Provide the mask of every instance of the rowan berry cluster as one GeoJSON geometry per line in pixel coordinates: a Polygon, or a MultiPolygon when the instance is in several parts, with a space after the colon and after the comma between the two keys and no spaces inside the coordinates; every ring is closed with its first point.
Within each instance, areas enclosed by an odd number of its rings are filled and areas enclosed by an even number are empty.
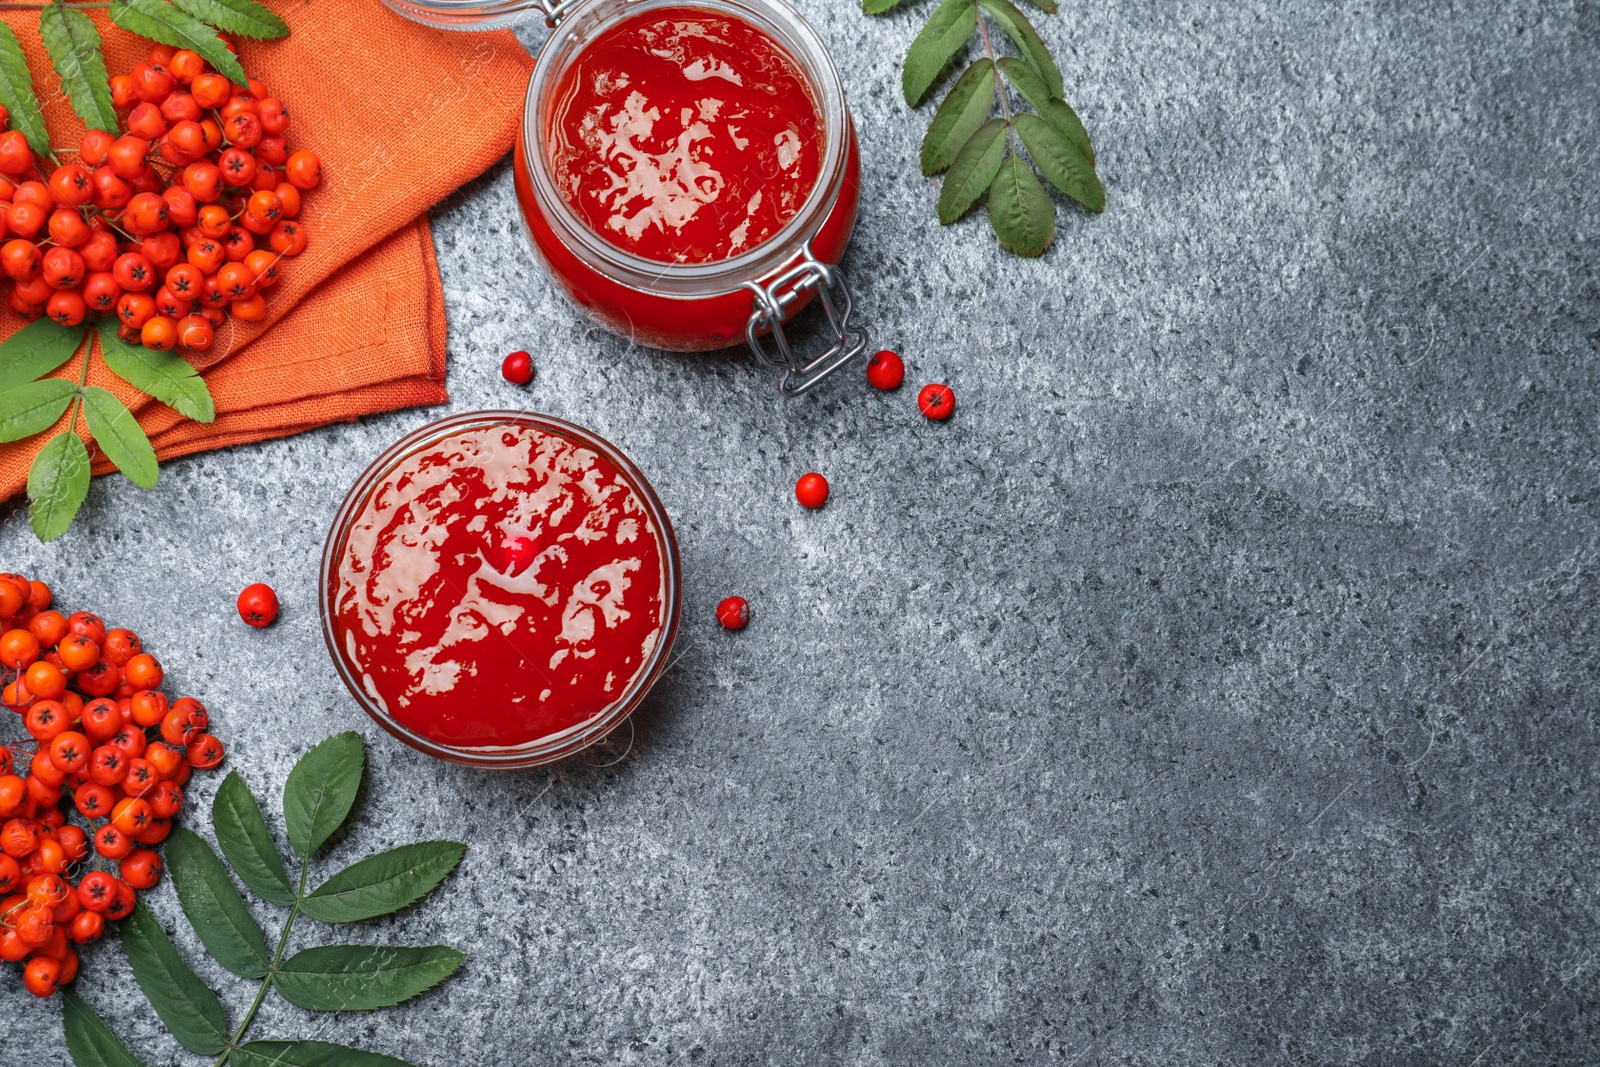
{"type": "Polygon", "coordinates": [[[0,746],[0,960],[24,963],[24,986],[42,998],[75,979],[79,961],[73,946],[99,939],[107,922],[125,918],[135,908],[135,892],[158,884],[164,866],[154,847],[167,837],[184,800],[183,788],[193,769],[211,770],[223,762],[224,748],[208,731],[208,715],[202,703],[187,696],[170,702],[161,689],[163,669],[131,630],[107,628],[95,614],[51,611],[52,593],[45,583],[0,573],[0,665],[9,679],[0,698],[18,716],[32,741],[0,746]],[[87,825],[68,823],[69,805],[87,825]]]}
{"type": "Polygon", "coordinates": [[[0,132],[0,267],[15,282],[9,307],[31,320],[44,316],[71,327],[91,316],[116,314],[120,336],[155,350],[205,350],[228,315],[255,322],[266,317],[265,292],[280,280],[280,261],[306,248],[306,229],[298,220],[302,193],[320,182],[320,160],[311,151],[290,151],[288,107],[253,78],[245,88],[212,71],[198,54],[158,44],[130,73],[110,79],[113,103],[126,111],[123,135],[89,129],[76,153],[82,162],[57,165],[47,179],[22,132],[0,132]]]}

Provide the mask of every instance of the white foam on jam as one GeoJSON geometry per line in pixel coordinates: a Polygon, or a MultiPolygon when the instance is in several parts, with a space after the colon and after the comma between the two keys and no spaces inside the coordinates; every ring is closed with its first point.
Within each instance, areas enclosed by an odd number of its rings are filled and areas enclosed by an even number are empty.
{"type": "Polygon", "coordinates": [[[611,212],[606,224],[636,240],[650,227],[679,230],[705,205],[715,202],[724,187],[723,175],[694,149],[696,143],[711,138],[710,127],[685,108],[679,116],[679,129],[666,152],[654,153],[638,144],[653,137],[662,113],[650,104],[642,92],[629,92],[621,111],[606,117],[603,106],[584,119],[581,132],[586,144],[610,165],[604,171],[608,185],[588,191],[611,212]],[[629,215],[627,207],[640,199],[646,203],[629,215]]]}

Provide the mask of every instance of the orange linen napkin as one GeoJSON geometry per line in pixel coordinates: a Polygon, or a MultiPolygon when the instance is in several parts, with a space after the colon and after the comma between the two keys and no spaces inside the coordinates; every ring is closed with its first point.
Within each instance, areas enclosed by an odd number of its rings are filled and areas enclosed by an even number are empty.
{"type": "MultiPolygon", "coordinates": [[[[410,406],[444,403],[445,339],[444,303],[425,210],[502,158],[513,144],[532,58],[509,32],[461,34],[432,30],[397,16],[376,0],[269,0],[292,34],[276,42],[240,42],[241,62],[291,109],[290,149],[310,148],[321,157],[323,182],[305,196],[300,217],[309,239],[305,253],[283,261],[282,279],[267,295],[268,316],[261,324],[228,320],[210,351],[190,357],[202,369],[218,410],[213,424],[194,423],[114,378],[95,355],[88,381],[109,388],[134,410],[162,458],[292,434],[327,423],[410,406]]],[[[23,44],[55,145],[76,146],[84,127],[59,91],[59,83],[38,36],[38,12],[6,11],[1,15],[23,44]]],[[[143,58],[153,43],[114,27],[99,10],[93,12],[111,74],[125,73],[143,58]]],[[[24,489],[30,462],[49,434],[0,446],[0,500],[24,489]]],[[[0,338],[9,336],[24,323],[0,301],[0,338]]],[[[82,363],[76,356],[58,375],[75,378],[82,363]]],[[[97,454],[95,473],[113,469],[97,454]]]]}

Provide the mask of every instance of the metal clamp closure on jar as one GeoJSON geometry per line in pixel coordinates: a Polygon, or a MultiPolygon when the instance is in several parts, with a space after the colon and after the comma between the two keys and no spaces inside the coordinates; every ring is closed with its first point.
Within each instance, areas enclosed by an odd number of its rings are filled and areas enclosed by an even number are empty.
{"type": "Polygon", "coordinates": [[[768,364],[782,371],[780,390],[787,398],[801,395],[864,351],[869,343],[864,331],[851,331],[852,298],[842,272],[815,259],[808,241],[801,249],[799,261],[763,286],[753,281],[745,284],[755,295],[755,306],[747,327],[747,342],[754,353],[768,364]],[[810,291],[814,291],[827,317],[832,341],[824,351],[808,360],[801,357],[792,348],[783,326],[789,309],[810,291]]]}

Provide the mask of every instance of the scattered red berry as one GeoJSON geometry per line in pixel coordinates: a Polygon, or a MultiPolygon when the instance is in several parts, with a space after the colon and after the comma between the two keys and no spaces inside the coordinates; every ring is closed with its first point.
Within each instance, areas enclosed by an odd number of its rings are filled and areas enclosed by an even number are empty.
{"type": "Polygon", "coordinates": [[[50,587],[14,574],[0,573],[0,701],[19,717],[32,742],[0,746],[0,961],[22,964],[23,988],[43,998],[75,980],[80,962],[73,947],[101,938],[106,924],[126,918],[136,907],[136,891],[153,887],[163,878],[163,861],[154,848],[167,838],[184,802],[184,785],[193,771],[214,768],[226,758],[222,744],[208,732],[209,715],[201,703],[186,696],[170,702],[160,688],[165,672],[132,631],[109,628],[93,614],[53,611],[50,587]]]}
{"type": "Polygon", "coordinates": [[[241,618],[249,625],[260,628],[271,625],[275,620],[279,612],[279,603],[274,590],[266,583],[255,583],[248,586],[238,595],[237,606],[241,618]]]}
{"type": "Polygon", "coordinates": [[[511,353],[504,358],[502,365],[502,375],[507,381],[520,386],[526,385],[532,380],[534,373],[530,354],[526,351],[519,350],[511,353]]]}
{"type": "Polygon", "coordinates": [[[827,481],[820,473],[812,472],[804,475],[797,481],[795,491],[796,499],[805,507],[813,509],[821,508],[827,501],[829,494],[829,486],[827,481]]]}
{"type": "Polygon", "coordinates": [[[717,606],[717,619],[722,626],[729,630],[738,630],[743,628],[748,622],[750,615],[748,604],[744,598],[737,596],[731,596],[722,600],[717,606]]]}
{"type": "Polygon", "coordinates": [[[866,374],[870,384],[879,390],[892,390],[898,388],[904,381],[904,362],[898,354],[889,350],[881,350],[872,356],[866,367],[866,374]]]}
{"type": "Polygon", "coordinates": [[[937,421],[947,419],[955,410],[955,395],[948,386],[941,384],[929,384],[920,391],[918,398],[919,409],[927,418],[937,421]]]}

